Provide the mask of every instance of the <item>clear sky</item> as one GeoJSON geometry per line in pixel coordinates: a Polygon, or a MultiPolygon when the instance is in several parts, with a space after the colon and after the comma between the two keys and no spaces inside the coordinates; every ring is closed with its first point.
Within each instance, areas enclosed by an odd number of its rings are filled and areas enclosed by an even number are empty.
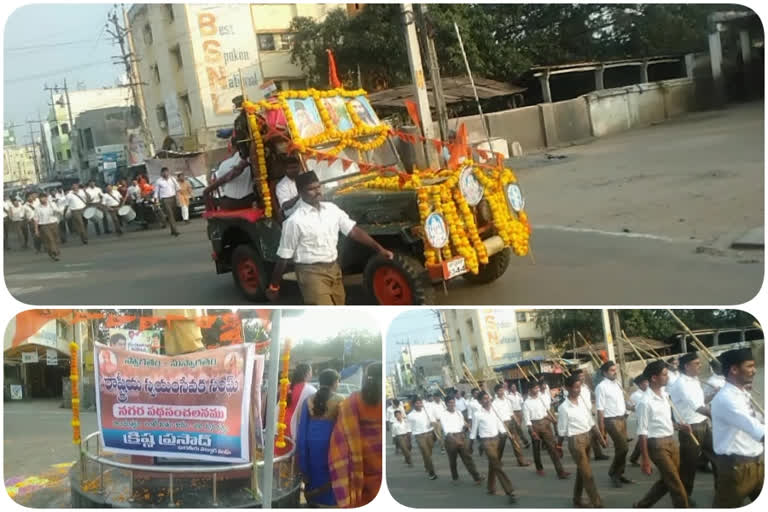
{"type": "Polygon", "coordinates": [[[353,315],[347,310],[325,309],[308,309],[303,311],[301,315],[284,317],[281,324],[281,336],[290,337],[298,342],[305,340],[321,341],[334,336],[345,330],[367,330],[377,334],[382,332],[379,320],[367,312],[355,311],[353,315]]]}
{"type": "MultiPolygon", "coordinates": [[[[78,81],[90,89],[114,85],[122,69],[112,64],[111,56],[119,55],[119,47],[112,45],[111,37],[103,29],[113,4],[47,4],[23,6],[12,12],[5,21],[3,37],[3,123],[22,124],[29,120],[47,117],[50,93],[43,90],[44,86],[62,85],[65,78],[71,90],[76,90],[78,81]]],[[[28,141],[29,126],[25,124],[24,128],[15,128],[17,139],[24,143],[28,141]]]]}
{"type": "Polygon", "coordinates": [[[434,343],[442,340],[442,334],[435,311],[430,309],[418,309],[402,313],[393,319],[386,333],[386,348],[387,374],[389,374],[390,364],[399,358],[399,351],[403,348],[396,343],[404,343],[409,341],[413,344],[434,343]]]}

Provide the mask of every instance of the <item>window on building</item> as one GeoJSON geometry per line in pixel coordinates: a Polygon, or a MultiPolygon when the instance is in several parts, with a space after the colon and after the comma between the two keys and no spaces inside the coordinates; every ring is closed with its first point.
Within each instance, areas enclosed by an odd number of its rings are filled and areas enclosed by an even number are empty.
{"type": "Polygon", "coordinates": [[[67,149],[67,159],[71,159],[71,150],[69,149],[67,149]]]}
{"type": "Polygon", "coordinates": [[[534,344],[534,350],[536,350],[541,351],[546,349],[546,344],[544,339],[542,338],[537,338],[533,340],[534,344]]]}
{"type": "Polygon", "coordinates": [[[153,36],[151,26],[148,22],[144,27],[143,30],[143,35],[144,43],[147,45],[152,45],[153,43],[153,36]]]}
{"type": "Polygon", "coordinates": [[[518,323],[525,323],[526,321],[526,312],[517,312],[516,315],[516,319],[518,323]]]}
{"type": "Polygon", "coordinates": [[[53,137],[58,137],[59,135],[59,130],[58,126],[55,126],[51,127],[51,132],[53,137]]]}
{"type": "Polygon", "coordinates": [[[191,105],[189,96],[186,92],[185,94],[179,95],[180,102],[182,106],[181,112],[182,114],[184,124],[185,134],[190,135],[191,133],[191,121],[192,117],[191,105]]]}
{"type": "Polygon", "coordinates": [[[150,70],[153,76],[156,85],[160,83],[160,79],[159,66],[156,64],[150,66],[150,70]]]}
{"type": "Polygon", "coordinates": [[[480,366],[479,353],[478,347],[474,347],[472,350],[474,362],[474,366],[477,368],[481,367],[480,366]]]}
{"type": "Polygon", "coordinates": [[[258,42],[259,50],[264,51],[275,51],[276,49],[275,38],[275,34],[258,34],[258,42]]]}
{"type": "Polygon", "coordinates": [[[62,161],[64,160],[63,155],[61,152],[56,152],[56,157],[57,161],[62,161]]]}
{"type": "Polygon", "coordinates": [[[521,351],[526,352],[528,352],[532,350],[532,340],[528,339],[525,339],[520,341],[521,349],[521,351]]]}
{"type": "Polygon", "coordinates": [[[67,123],[63,123],[61,126],[61,130],[62,134],[69,134],[70,130],[69,131],[69,126],[67,123]]]}
{"type": "Polygon", "coordinates": [[[169,50],[172,55],[175,62],[176,62],[177,68],[177,69],[181,69],[183,66],[183,62],[180,45],[177,45],[169,50]]]}
{"type": "Polygon", "coordinates": [[[94,143],[92,129],[88,128],[83,131],[84,138],[85,140],[85,145],[88,150],[93,150],[95,146],[94,143]]]}
{"type": "Polygon", "coordinates": [[[173,4],[165,4],[165,8],[169,21],[169,23],[172,23],[175,19],[173,4]]]}
{"type": "Polygon", "coordinates": [[[467,325],[470,333],[474,333],[474,326],[473,321],[471,318],[466,320],[467,325]]]}
{"type": "Polygon", "coordinates": [[[161,105],[161,106],[156,107],[156,111],[157,119],[159,124],[162,129],[167,129],[167,115],[166,111],[165,106],[161,105]]]}
{"type": "Polygon", "coordinates": [[[294,38],[294,34],[280,34],[280,50],[287,51],[293,49],[294,38]]]}

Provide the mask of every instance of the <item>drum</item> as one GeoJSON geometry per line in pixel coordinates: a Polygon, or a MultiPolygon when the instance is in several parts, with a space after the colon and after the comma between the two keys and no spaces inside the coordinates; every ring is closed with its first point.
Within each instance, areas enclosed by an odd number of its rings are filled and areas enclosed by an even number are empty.
{"type": "Polygon", "coordinates": [[[84,210],[83,217],[87,220],[92,220],[99,221],[103,219],[103,212],[99,209],[95,207],[88,207],[84,210]]]}
{"type": "Polygon", "coordinates": [[[136,213],[133,208],[127,205],[124,205],[118,209],[118,214],[125,222],[129,222],[133,221],[136,217],[136,213]]]}

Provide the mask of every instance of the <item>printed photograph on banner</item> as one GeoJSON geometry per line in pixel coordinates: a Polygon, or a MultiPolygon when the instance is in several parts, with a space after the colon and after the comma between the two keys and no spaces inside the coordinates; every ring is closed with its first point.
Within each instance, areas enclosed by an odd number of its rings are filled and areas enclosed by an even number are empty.
{"type": "Polygon", "coordinates": [[[462,309],[413,309],[395,316],[385,334],[387,435],[385,441],[388,490],[399,503],[409,508],[735,508],[755,504],[764,484],[765,386],[764,332],[758,319],[746,312],[732,309],[462,309]]]}
{"type": "Polygon", "coordinates": [[[9,293],[23,304],[62,307],[218,305],[267,306],[374,306],[657,305],[699,306],[745,304],[757,296],[764,280],[764,29],[758,13],[746,6],[715,4],[622,5],[512,4],[366,4],[133,4],[27,4],[9,14],[4,46],[4,279],[9,293]],[[88,64],[63,77],[60,70],[86,43],[55,34],[61,24],[95,32],[88,64]],[[28,34],[45,33],[44,42],[31,45],[28,34]],[[322,43],[317,34],[333,34],[334,44],[322,43]],[[104,35],[104,24],[125,43],[104,35]]]}
{"type": "Polygon", "coordinates": [[[12,318],[4,334],[4,474],[6,491],[17,504],[34,508],[132,507],[223,508],[250,507],[362,507],[378,494],[382,476],[383,365],[381,332],[377,319],[361,312],[350,316],[349,311],[234,309],[93,309],[27,310],[12,318]]]}

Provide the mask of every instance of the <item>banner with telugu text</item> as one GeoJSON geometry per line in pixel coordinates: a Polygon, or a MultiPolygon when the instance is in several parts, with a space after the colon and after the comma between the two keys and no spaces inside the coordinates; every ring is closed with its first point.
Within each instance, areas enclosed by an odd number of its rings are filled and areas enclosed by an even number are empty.
{"type": "Polygon", "coordinates": [[[253,344],[242,344],[172,357],[138,353],[96,343],[95,348],[95,374],[97,383],[97,414],[104,449],[118,453],[236,463],[249,461],[248,425],[254,366],[263,363],[264,358],[256,358],[253,344]]]}

